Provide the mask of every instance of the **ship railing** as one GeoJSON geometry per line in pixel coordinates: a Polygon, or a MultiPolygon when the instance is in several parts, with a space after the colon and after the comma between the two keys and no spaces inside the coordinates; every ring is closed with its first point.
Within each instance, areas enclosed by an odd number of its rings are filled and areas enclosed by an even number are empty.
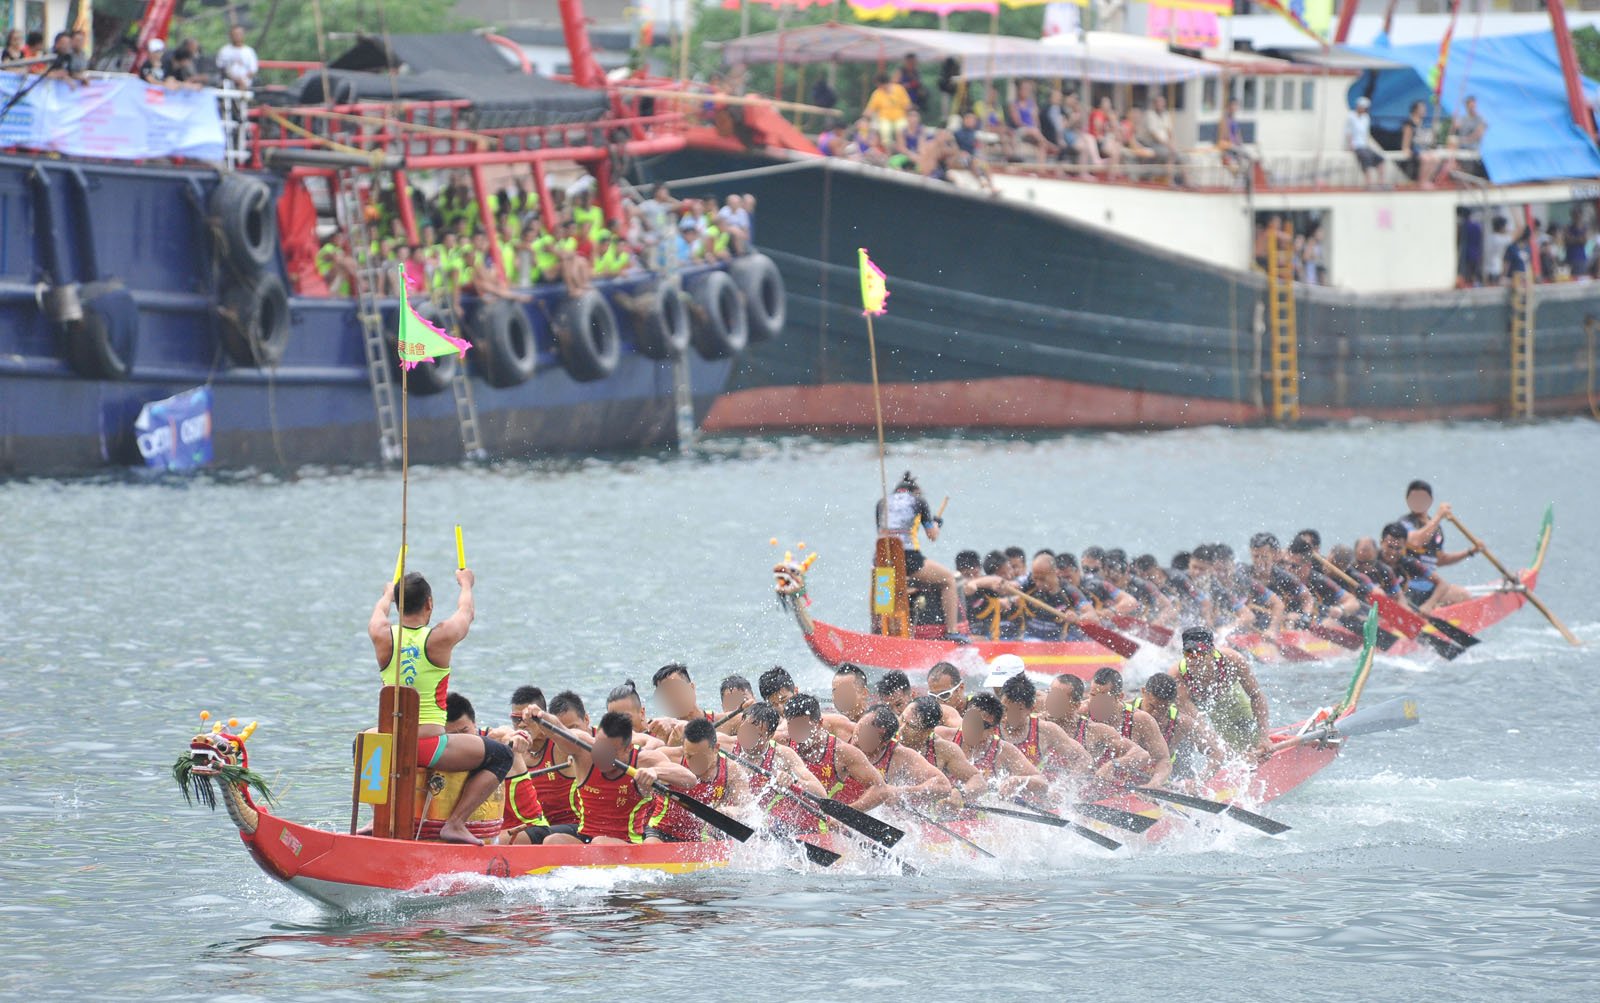
{"type": "Polygon", "coordinates": [[[345,148],[366,153],[380,153],[407,158],[443,158],[493,152],[518,154],[563,151],[586,157],[637,134],[665,135],[682,133],[686,127],[685,115],[677,112],[544,125],[498,124],[505,119],[498,113],[475,109],[469,100],[363,103],[333,106],[257,107],[251,114],[257,130],[251,150],[251,165],[259,167],[273,150],[345,148]]]}
{"type": "MultiPolygon", "coordinates": [[[[236,169],[250,162],[250,149],[255,126],[249,117],[254,91],[240,89],[228,82],[219,87],[205,86],[200,88],[215,97],[224,137],[224,162],[227,169],[236,169]]],[[[89,80],[128,80],[132,74],[107,70],[88,70],[82,76],[89,80]]]]}
{"type": "MultiPolygon", "coordinates": [[[[1350,152],[1252,154],[1247,152],[1227,161],[1212,147],[1186,151],[1182,165],[1133,161],[1113,166],[1066,163],[990,163],[991,170],[1002,174],[1085,180],[1116,184],[1181,187],[1188,190],[1209,191],[1337,190],[1389,187],[1412,183],[1399,171],[1400,155],[1392,150],[1386,154],[1388,165],[1376,186],[1370,185],[1350,152]]],[[[1477,151],[1450,151],[1458,165],[1439,186],[1465,186],[1473,181],[1469,168],[1480,160],[1477,151]]]]}

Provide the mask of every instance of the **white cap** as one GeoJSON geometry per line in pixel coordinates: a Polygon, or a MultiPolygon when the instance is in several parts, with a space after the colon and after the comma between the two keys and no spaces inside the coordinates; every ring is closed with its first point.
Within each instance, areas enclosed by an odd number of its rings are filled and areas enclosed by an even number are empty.
{"type": "Polygon", "coordinates": [[[989,674],[982,685],[986,688],[993,688],[1001,686],[1007,680],[1018,674],[1026,671],[1025,661],[1018,655],[1009,653],[996,656],[989,664],[989,674]]]}
{"type": "Polygon", "coordinates": [[[147,50],[151,52],[160,52],[165,50],[165,43],[163,39],[156,37],[150,39],[147,44],[147,50]]]}

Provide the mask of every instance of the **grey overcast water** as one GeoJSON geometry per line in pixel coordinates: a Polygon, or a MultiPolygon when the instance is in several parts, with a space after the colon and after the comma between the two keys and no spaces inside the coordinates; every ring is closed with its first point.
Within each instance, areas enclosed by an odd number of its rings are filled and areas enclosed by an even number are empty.
{"type": "MultiPolygon", "coordinates": [[[[1342,426],[1291,431],[1218,429],[1001,441],[937,438],[891,443],[889,477],[913,468],[932,498],[951,495],[945,536],[930,553],[948,562],[958,548],[1120,546],[1165,557],[1196,542],[1318,527],[1329,543],[1372,533],[1401,512],[1404,483],[1424,476],[1507,564],[1527,562],[1545,503],[1556,502],[1556,532],[1538,592],[1588,644],[1572,649],[1530,607],[1485,633],[1485,642],[1454,663],[1380,656],[1366,699],[1417,695],[1424,726],[1354,741],[1334,765],[1271,809],[1294,830],[1275,840],[1235,827],[1112,855],[1048,829],[998,830],[995,861],[930,855],[920,877],[895,877],[867,863],[802,874],[752,853],[727,869],[696,874],[560,873],[490,886],[446,901],[399,900],[379,913],[336,916],[270,881],[246,855],[225,815],[185,805],[168,772],[202,710],[261,721],[251,761],[280,788],[282,815],[338,828],[348,816],[350,735],[375,717],[376,678],[363,628],[398,545],[399,474],[368,470],[170,479],[0,482],[0,667],[7,689],[0,710],[0,998],[126,1000],[853,999],[1593,999],[1600,988],[1599,571],[1600,423],[1576,420],[1525,425],[1342,426]]],[[[411,562],[453,604],[451,524],[461,521],[478,583],[479,620],[455,660],[454,686],[497,722],[514,685],[572,686],[589,698],[672,659],[689,662],[706,697],[723,675],[783,664],[825,695],[827,676],[770,596],[771,536],[821,553],[811,584],[817,617],[857,628],[863,620],[878,473],[871,445],[796,439],[713,440],[694,455],[412,471],[411,562]]],[[[1333,700],[1353,662],[1263,668],[1277,721],[1333,700]]],[[[1481,559],[1451,570],[1457,581],[1492,581],[1495,572],[1481,559]]]]}

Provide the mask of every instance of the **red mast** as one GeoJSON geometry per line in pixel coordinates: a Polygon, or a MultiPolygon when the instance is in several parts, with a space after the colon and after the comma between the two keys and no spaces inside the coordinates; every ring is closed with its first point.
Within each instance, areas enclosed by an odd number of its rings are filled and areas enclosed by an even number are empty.
{"type": "Polygon", "coordinates": [[[1562,0],[1546,0],[1560,61],[1571,114],[1574,121],[1593,142],[1596,138],[1596,129],[1593,117],[1584,98],[1581,75],[1562,0]]]}
{"type": "MultiPolygon", "coordinates": [[[[587,21],[581,0],[558,0],[565,40],[568,49],[574,84],[591,89],[605,89],[606,76],[594,56],[587,33],[587,21]]],[[[603,160],[589,167],[596,179],[599,205],[607,220],[619,226],[623,217],[622,200],[612,178],[609,160],[603,160]]],[[[612,95],[612,112],[620,117],[623,113],[619,97],[612,95]]]]}

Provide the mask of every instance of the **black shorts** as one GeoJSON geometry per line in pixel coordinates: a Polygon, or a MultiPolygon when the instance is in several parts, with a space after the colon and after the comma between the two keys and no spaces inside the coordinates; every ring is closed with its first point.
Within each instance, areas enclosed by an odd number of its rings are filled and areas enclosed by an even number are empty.
{"type": "Polygon", "coordinates": [[[1361,148],[1353,151],[1356,158],[1363,169],[1368,169],[1379,166],[1383,159],[1379,153],[1367,148],[1361,148]]]}
{"type": "Polygon", "coordinates": [[[925,556],[918,550],[907,550],[905,553],[905,560],[906,574],[909,576],[917,574],[924,566],[926,562],[925,556]]]}
{"type": "Polygon", "coordinates": [[[522,834],[526,834],[533,845],[541,845],[548,836],[556,834],[570,835],[580,839],[587,843],[589,840],[579,835],[576,825],[568,824],[564,825],[547,825],[539,826],[531,825],[522,830],[522,834]]]}

